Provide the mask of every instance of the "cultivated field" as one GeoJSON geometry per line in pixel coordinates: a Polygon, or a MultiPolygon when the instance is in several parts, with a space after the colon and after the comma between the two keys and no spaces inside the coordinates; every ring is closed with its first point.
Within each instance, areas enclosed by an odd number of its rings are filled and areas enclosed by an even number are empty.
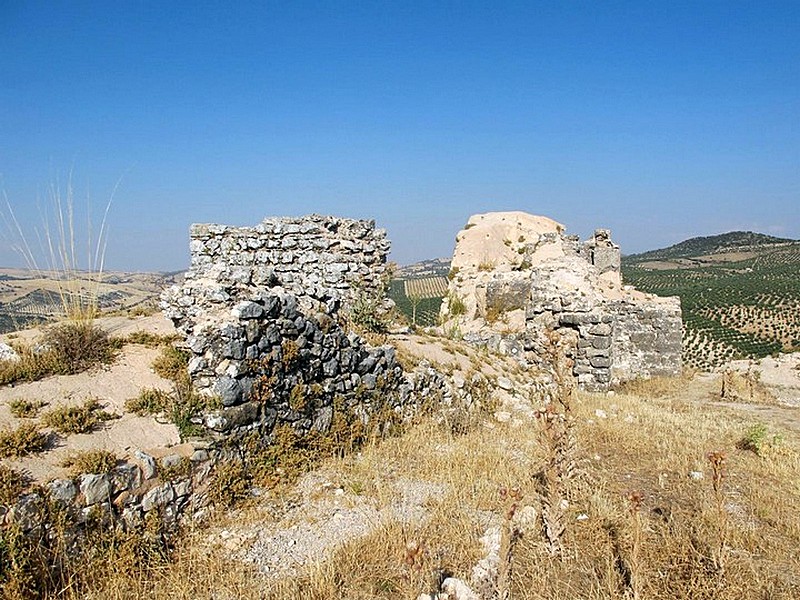
{"type": "MultiPolygon", "coordinates": [[[[681,297],[685,327],[684,356],[687,365],[703,369],[718,367],[727,360],[762,357],[775,353],[800,350],[800,243],[783,243],[749,247],[747,253],[723,252],[719,254],[706,253],[693,257],[678,256],[662,250],[663,256],[641,255],[623,259],[623,274],[625,282],[641,290],[663,295],[677,295],[681,297]],[[657,268],[652,262],[659,258],[657,268]]],[[[695,243],[693,250],[709,250],[695,243]]]]}
{"type": "Polygon", "coordinates": [[[127,273],[104,273],[99,283],[88,276],[85,280],[80,280],[59,286],[58,276],[18,269],[0,269],[0,333],[21,329],[36,323],[48,321],[63,315],[64,309],[63,293],[76,292],[86,297],[96,299],[100,312],[126,311],[153,304],[160,291],[175,281],[175,274],[127,273]]]}
{"type": "Polygon", "coordinates": [[[410,279],[397,279],[392,281],[389,293],[390,298],[395,302],[399,310],[409,322],[421,326],[432,326],[438,323],[439,310],[441,306],[442,298],[446,295],[448,282],[445,277],[435,276],[410,279]]]}

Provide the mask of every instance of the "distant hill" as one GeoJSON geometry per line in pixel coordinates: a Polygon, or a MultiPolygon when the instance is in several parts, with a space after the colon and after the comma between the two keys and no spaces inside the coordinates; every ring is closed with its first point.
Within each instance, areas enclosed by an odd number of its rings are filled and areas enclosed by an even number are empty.
{"type": "Polygon", "coordinates": [[[60,295],[65,291],[75,291],[79,289],[95,298],[102,312],[128,311],[154,307],[160,291],[179,280],[181,273],[142,273],[112,272],[104,273],[99,282],[89,274],[79,273],[76,281],[58,284],[62,274],[21,269],[0,268],[0,333],[22,329],[38,323],[50,321],[61,316],[64,311],[60,295]]]}
{"type": "Polygon", "coordinates": [[[447,276],[450,271],[451,258],[435,258],[421,261],[397,268],[389,288],[389,296],[395,303],[398,309],[407,319],[409,323],[422,326],[431,326],[437,324],[442,300],[447,292],[447,276]]]}
{"type": "Polygon", "coordinates": [[[435,258],[421,261],[408,265],[398,267],[393,275],[399,279],[406,279],[430,277],[444,277],[449,273],[451,260],[450,258],[435,258]]]}
{"type": "Polygon", "coordinates": [[[665,296],[676,295],[681,297],[685,328],[684,345],[684,358],[687,365],[707,369],[719,366],[729,360],[761,357],[778,351],[800,351],[800,241],[751,232],[738,231],[718,235],[693,238],[666,248],[622,257],[623,280],[641,290],[665,296]]]}
{"type": "Polygon", "coordinates": [[[723,262],[730,262],[731,258],[736,259],[740,257],[734,255],[771,252],[789,246],[800,243],[800,241],[786,238],[780,238],[754,232],[744,231],[736,231],[717,235],[691,238],[666,248],[626,256],[623,260],[629,264],[637,264],[654,261],[684,260],[704,263],[723,262]]]}

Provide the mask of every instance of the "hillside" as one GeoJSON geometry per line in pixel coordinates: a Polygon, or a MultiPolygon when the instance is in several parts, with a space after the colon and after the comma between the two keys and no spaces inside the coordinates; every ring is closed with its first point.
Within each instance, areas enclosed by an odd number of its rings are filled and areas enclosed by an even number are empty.
{"type": "Polygon", "coordinates": [[[691,239],[664,249],[623,257],[622,269],[625,282],[641,290],[662,295],[676,295],[681,297],[685,327],[684,346],[684,360],[690,366],[705,369],[716,368],[728,360],[761,357],[777,352],[800,350],[800,282],[797,277],[800,266],[800,241],[778,238],[751,232],[733,232],[726,234],[691,239]]]}
{"type": "MultiPolygon", "coordinates": [[[[504,596],[513,600],[667,598],[739,599],[743,597],[796,598],[800,588],[795,511],[798,493],[797,408],[775,404],[765,376],[749,396],[719,398],[721,374],[637,383],[617,390],[614,395],[565,392],[557,398],[570,409],[565,431],[544,417],[536,378],[506,357],[473,348],[464,343],[430,336],[390,336],[389,341],[411,366],[424,360],[463,386],[480,379],[482,407],[469,414],[436,411],[386,435],[372,438],[355,452],[315,460],[304,454],[294,476],[253,481],[231,478],[222,498],[238,498],[234,507],[219,506],[174,539],[121,531],[95,536],[96,549],[79,572],[65,571],[69,585],[47,593],[48,580],[25,579],[38,565],[21,554],[19,542],[12,537],[9,555],[17,560],[0,562],[0,598],[219,599],[441,598],[440,589],[451,591],[449,598],[488,600],[504,596]],[[567,464],[564,479],[544,479],[554,458],[567,464]],[[561,534],[545,534],[544,522],[561,524],[561,534]],[[552,440],[563,431],[570,443],[564,447],[552,440]]],[[[135,423],[155,428],[155,418],[125,414],[90,434],[66,435],[59,445],[18,465],[33,475],[81,444],[115,442],[114,451],[125,453],[124,445],[143,442],[121,439],[118,429],[135,423]]],[[[36,397],[55,404],[81,379],[89,390],[96,371],[51,382],[49,396],[35,382],[5,389],[0,409],[10,421],[11,398],[36,397]]],[[[131,362],[129,351],[139,355],[147,349],[133,344],[111,368],[132,368],[129,382],[144,386],[152,376],[146,361],[131,362]]],[[[97,391],[105,405],[123,412],[129,388],[97,391]]],[[[153,326],[156,320],[116,320],[115,331],[153,326]]],[[[795,362],[784,366],[792,376],[795,403],[800,386],[795,362]]],[[[160,470],[181,448],[173,445],[158,462],[160,470]]],[[[179,470],[173,467],[158,477],[176,477],[179,470]]]]}
{"type": "Polygon", "coordinates": [[[388,294],[408,322],[420,326],[435,326],[438,322],[439,312],[442,300],[447,291],[447,276],[450,270],[450,258],[436,258],[398,267],[391,282],[388,294]]]}
{"type": "Polygon", "coordinates": [[[87,274],[85,278],[59,284],[58,274],[20,269],[0,268],[0,334],[13,331],[58,318],[63,312],[61,293],[77,290],[96,299],[102,312],[129,311],[152,304],[162,289],[174,283],[181,277],[182,273],[147,273],[109,272],[102,274],[99,280],[87,274]]]}
{"type": "Polygon", "coordinates": [[[751,232],[736,231],[717,235],[692,238],[681,242],[667,248],[654,250],[625,257],[628,264],[641,264],[653,261],[667,261],[674,260],[684,264],[688,261],[703,264],[726,263],[741,256],[733,256],[728,255],[759,254],[771,252],[799,243],[795,240],[775,237],[759,233],[751,232]]]}

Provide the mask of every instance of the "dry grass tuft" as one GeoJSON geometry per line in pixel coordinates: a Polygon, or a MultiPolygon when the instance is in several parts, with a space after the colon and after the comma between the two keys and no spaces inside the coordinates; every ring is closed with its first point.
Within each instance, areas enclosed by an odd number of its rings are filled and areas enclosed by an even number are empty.
{"type": "Polygon", "coordinates": [[[89,398],[81,406],[64,406],[53,409],[43,415],[43,420],[46,425],[63,434],[87,433],[95,429],[102,423],[119,417],[104,410],[97,399],[89,398]]]}
{"type": "Polygon", "coordinates": [[[159,356],[153,362],[152,366],[157,375],[173,381],[179,385],[189,385],[189,377],[187,368],[189,356],[189,353],[171,345],[163,345],[159,356]]]}
{"type": "Polygon", "coordinates": [[[0,457],[6,458],[11,457],[20,457],[46,450],[49,446],[51,441],[50,436],[43,432],[37,425],[25,423],[14,429],[7,430],[0,432],[0,457]]]}
{"type": "Polygon", "coordinates": [[[41,409],[47,404],[40,400],[14,399],[9,402],[9,409],[12,415],[17,418],[35,418],[41,409]]]}
{"type": "Polygon", "coordinates": [[[116,354],[116,348],[106,333],[91,321],[67,321],[50,327],[45,330],[40,343],[35,346],[16,345],[16,350],[20,357],[20,361],[0,361],[0,384],[7,384],[22,381],[35,381],[51,375],[67,375],[79,373],[101,364],[112,362],[116,354]]]}
{"type": "Polygon", "coordinates": [[[110,473],[116,466],[119,461],[118,457],[114,453],[104,450],[91,450],[69,455],[60,465],[69,469],[73,478],[83,473],[102,474],[110,473]]]}
{"type": "Polygon", "coordinates": [[[48,328],[43,337],[43,346],[54,353],[60,374],[72,374],[81,372],[99,364],[111,362],[114,357],[114,350],[107,333],[91,321],[68,321],[48,328]]]}
{"type": "Polygon", "coordinates": [[[7,505],[16,501],[20,495],[28,488],[32,481],[30,477],[27,473],[13,469],[5,465],[0,464],[0,505],[7,505]]]}

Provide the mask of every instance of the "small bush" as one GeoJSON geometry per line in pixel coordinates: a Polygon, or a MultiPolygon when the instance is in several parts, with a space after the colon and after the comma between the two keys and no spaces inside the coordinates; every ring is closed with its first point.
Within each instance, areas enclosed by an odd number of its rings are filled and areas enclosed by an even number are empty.
{"type": "Polygon", "coordinates": [[[17,418],[35,418],[38,414],[41,408],[47,404],[44,402],[39,400],[15,399],[9,402],[9,408],[12,415],[17,418]]]}
{"type": "Polygon", "coordinates": [[[154,302],[144,302],[128,309],[127,313],[129,317],[148,316],[156,314],[159,310],[154,302]]]}
{"type": "Polygon", "coordinates": [[[463,300],[458,296],[454,294],[448,295],[448,306],[449,312],[452,317],[455,317],[466,314],[466,306],[463,300]]]}
{"type": "Polygon", "coordinates": [[[0,361],[0,384],[7,384],[19,381],[34,381],[59,372],[59,365],[55,353],[47,349],[35,349],[25,346],[14,346],[20,357],[20,361],[0,361]]]}
{"type": "Polygon", "coordinates": [[[447,276],[448,280],[453,281],[457,276],[460,270],[460,268],[456,266],[451,268],[447,276]]]}
{"type": "Polygon", "coordinates": [[[6,430],[0,433],[0,457],[19,457],[45,450],[50,445],[50,438],[46,433],[42,432],[38,426],[26,423],[13,430],[6,430]]]}
{"type": "Polygon", "coordinates": [[[189,353],[170,345],[162,347],[161,354],[154,361],[152,366],[156,374],[163,378],[171,380],[180,385],[188,385],[189,381],[188,368],[189,353]]]}
{"type": "Polygon", "coordinates": [[[139,397],[129,399],[125,401],[125,409],[140,416],[144,416],[155,415],[166,411],[171,402],[170,395],[165,391],[153,388],[147,388],[140,391],[139,397]]]}
{"type": "Polygon", "coordinates": [[[247,470],[241,462],[235,461],[219,463],[215,468],[214,477],[209,488],[209,496],[214,503],[228,507],[232,506],[248,497],[250,488],[250,477],[247,470]]]}
{"type": "Polygon", "coordinates": [[[72,374],[81,372],[99,364],[111,362],[114,356],[114,350],[110,342],[108,334],[91,321],[82,320],[67,322],[51,327],[45,331],[43,340],[44,346],[50,349],[54,354],[57,364],[58,374],[72,374]]]}
{"type": "Polygon", "coordinates": [[[161,479],[165,481],[168,480],[172,481],[190,477],[192,473],[192,463],[190,459],[184,456],[182,456],[179,461],[175,464],[168,466],[158,465],[158,474],[161,479]]]}
{"type": "Polygon", "coordinates": [[[155,389],[143,389],[137,397],[125,400],[125,409],[140,416],[157,415],[162,414],[178,428],[181,439],[203,435],[205,430],[200,423],[196,422],[204,411],[219,408],[221,404],[218,397],[207,397],[199,394],[186,384],[177,384],[172,392],[155,389]]]}
{"type": "Polygon", "coordinates": [[[73,478],[83,473],[102,474],[110,473],[115,467],[119,460],[116,455],[111,452],[104,450],[91,450],[72,455],[66,458],[60,465],[69,469],[73,478]]]}
{"type": "Polygon", "coordinates": [[[169,418],[177,426],[182,441],[191,437],[202,436],[206,431],[200,421],[201,416],[205,411],[221,408],[220,397],[199,395],[191,386],[176,385],[172,402],[168,407],[169,418]]]}
{"type": "Polygon", "coordinates": [[[388,323],[386,317],[381,311],[382,299],[362,292],[357,296],[352,305],[350,311],[350,322],[357,328],[363,331],[371,333],[385,333],[388,329],[388,323]]]}
{"type": "Polygon", "coordinates": [[[0,504],[7,505],[13,503],[28,487],[32,481],[29,475],[25,473],[0,464],[0,504]]]}
{"type": "Polygon", "coordinates": [[[748,429],[743,438],[737,443],[737,447],[742,450],[748,450],[753,452],[759,456],[763,456],[769,449],[779,447],[783,441],[783,437],[779,434],[769,435],[767,425],[763,423],[756,423],[748,429]]]}
{"type": "Polygon", "coordinates": [[[111,414],[102,409],[97,399],[89,398],[80,406],[65,406],[54,409],[44,415],[43,420],[46,425],[63,434],[84,433],[91,431],[101,423],[116,418],[116,415],[111,414]]]}

